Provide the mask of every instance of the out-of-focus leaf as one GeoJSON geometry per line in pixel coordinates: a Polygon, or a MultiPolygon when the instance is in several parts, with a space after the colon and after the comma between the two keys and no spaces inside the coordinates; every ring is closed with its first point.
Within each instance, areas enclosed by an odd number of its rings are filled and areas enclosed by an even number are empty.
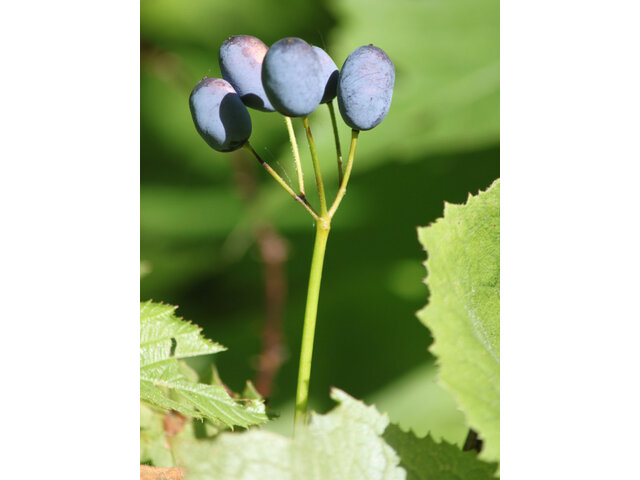
{"type": "Polygon", "coordinates": [[[464,417],[458,408],[450,392],[446,390],[436,382],[437,367],[431,362],[418,367],[387,385],[381,390],[367,397],[367,401],[388,414],[392,422],[405,429],[411,429],[418,435],[423,436],[429,433],[433,438],[438,439],[442,438],[450,442],[462,445],[468,430],[466,426],[464,417]]]}
{"type": "Polygon", "coordinates": [[[499,134],[499,0],[401,0],[390,2],[368,2],[364,0],[334,1],[334,10],[342,20],[340,26],[331,37],[330,48],[339,67],[354,48],[371,43],[385,50],[395,65],[397,74],[391,110],[380,126],[362,135],[362,154],[369,162],[412,158],[436,151],[464,150],[495,143],[499,134]],[[382,18],[386,28],[378,28],[382,18]]]}
{"type": "Polygon", "coordinates": [[[224,237],[232,230],[243,210],[241,202],[231,186],[224,188],[210,189],[195,188],[147,187],[141,191],[140,201],[141,209],[144,213],[141,217],[141,230],[142,234],[151,238],[167,238],[196,240],[206,238],[224,237]]]}
{"type": "Polygon", "coordinates": [[[341,404],[326,415],[313,415],[309,427],[299,427],[294,438],[290,439],[273,433],[255,430],[239,434],[223,433],[214,440],[196,442],[178,437],[171,442],[178,464],[186,469],[189,480],[233,479],[238,480],[330,480],[335,479],[404,480],[406,474],[398,465],[399,457],[381,438],[389,420],[373,407],[368,407],[339,390],[334,389],[331,397],[341,404]]]}
{"type": "Polygon", "coordinates": [[[163,415],[149,406],[141,402],[140,409],[140,463],[148,463],[155,466],[161,466],[166,467],[173,466],[173,458],[166,439],[163,424],[163,415]]]}
{"type": "Polygon", "coordinates": [[[269,45],[282,37],[304,35],[304,30],[314,32],[315,38],[309,38],[310,43],[321,41],[323,31],[329,27],[333,21],[322,2],[300,2],[293,0],[282,0],[275,11],[272,4],[250,0],[237,0],[232,3],[220,0],[192,0],[187,4],[166,0],[141,0],[141,33],[143,37],[162,44],[173,43],[196,44],[211,49],[213,59],[217,60],[217,52],[220,45],[228,36],[242,34],[250,34],[259,37],[269,45]],[[246,15],[238,14],[245,11],[246,15]]]}

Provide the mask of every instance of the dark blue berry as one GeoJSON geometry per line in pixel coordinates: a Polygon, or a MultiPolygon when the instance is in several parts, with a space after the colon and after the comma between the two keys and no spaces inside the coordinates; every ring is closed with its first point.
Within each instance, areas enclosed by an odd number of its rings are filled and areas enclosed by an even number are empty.
{"type": "Polygon", "coordinates": [[[316,46],[312,47],[319,59],[322,67],[322,73],[324,89],[324,93],[320,103],[329,103],[336,97],[339,72],[337,66],[328,54],[322,49],[316,46]]]}
{"type": "Polygon", "coordinates": [[[245,105],[255,109],[267,112],[275,111],[265,93],[261,77],[263,60],[269,48],[258,38],[247,35],[231,36],[221,46],[219,52],[219,61],[222,77],[230,83],[236,91],[245,105]]]}
{"type": "Polygon", "coordinates": [[[189,103],[192,116],[196,129],[209,146],[218,151],[229,152],[241,148],[250,137],[252,129],[251,119],[247,109],[234,89],[228,82],[222,79],[205,77],[193,90],[189,99],[189,103]]]}
{"type": "Polygon", "coordinates": [[[311,46],[299,38],[286,38],[280,40],[271,46],[264,58],[262,72],[262,83],[269,99],[277,111],[285,115],[292,117],[306,116],[315,110],[322,99],[325,87],[323,83],[322,68],[321,62],[311,46]]]}
{"type": "Polygon", "coordinates": [[[391,104],[395,75],[393,63],[383,50],[372,45],[360,47],[351,53],[345,62],[340,72],[337,92],[339,109],[346,124],[357,130],[368,130],[378,125],[388,113],[391,104]]]}

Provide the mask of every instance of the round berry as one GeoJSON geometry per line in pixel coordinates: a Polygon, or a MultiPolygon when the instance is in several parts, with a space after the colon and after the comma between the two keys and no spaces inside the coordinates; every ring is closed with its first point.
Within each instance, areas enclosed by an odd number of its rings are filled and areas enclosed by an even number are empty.
{"type": "Polygon", "coordinates": [[[192,116],[196,129],[209,146],[220,152],[229,152],[241,148],[250,137],[252,129],[251,118],[245,106],[236,92],[228,82],[222,79],[205,77],[193,90],[189,99],[189,103],[192,116]]]}
{"type": "Polygon", "coordinates": [[[372,45],[368,45],[359,48],[352,52],[346,60],[340,72],[337,92],[339,109],[344,120],[351,128],[358,130],[369,130],[378,125],[388,113],[391,103],[395,78],[395,70],[392,62],[385,52],[381,49],[372,45]]]}
{"type": "Polygon", "coordinates": [[[265,93],[261,78],[262,64],[268,48],[260,39],[247,35],[230,36],[221,46],[219,52],[219,61],[222,77],[230,83],[236,91],[245,105],[251,108],[267,112],[275,111],[265,93]]]}
{"type": "Polygon", "coordinates": [[[280,40],[271,46],[264,59],[262,70],[262,82],[267,95],[272,104],[278,112],[291,117],[307,116],[316,109],[323,97],[325,86],[322,81],[322,66],[318,57],[311,46],[301,39],[297,38],[286,38],[280,40]]]}
{"type": "Polygon", "coordinates": [[[336,97],[339,72],[337,66],[328,54],[322,49],[316,46],[312,47],[319,59],[322,67],[322,76],[324,88],[323,96],[320,103],[329,103],[336,97]]]}

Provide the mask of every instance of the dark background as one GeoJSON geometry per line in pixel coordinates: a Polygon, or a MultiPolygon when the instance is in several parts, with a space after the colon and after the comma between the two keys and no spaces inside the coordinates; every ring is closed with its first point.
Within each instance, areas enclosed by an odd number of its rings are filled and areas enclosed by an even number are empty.
{"type": "MultiPolygon", "coordinates": [[[[261,332],[265,314],[265,263],[259,242],[268,240],[287,251],[284,259],[273,268],[284,276],[286,289],[275,289],[286,298],[282,321],[284,326],[283,361],[270,391],[269,406],[283,417],[268,428],[286,430],[292,413],[303,312],[314,232],[313,220],[243,151],[225,154],[212,151],[196,133],[188,108],[188,93],[203,76],[220,76],[217,58],[219,45],[230,35],[254,34],[270,45],[282,37],[296,36],[326,49],[339,67],[354,48],[371,43],[384,49],[396,65],[396,82],[393,101],[388,117],[375,129],[361,133],[349,190],[334,220],[327,251],[321,294],[311,384],[311,406],[323,412],[331,407],[328,391],[332,385],[375,404],[402,425],[460,442],[465,432],[463,420],[448,395],[434,383],[433,357],[426,350],[432,338],[414,315],[427,302],[428,290],[422,283],[424,253],[417,241],[416,226],[426,225],[442,214],[444,201],[460,203],[499,176],[499,1],[467,0],[368,2],[361,0],[305,2],[141,0],[141,298],[179,305],[179,314],[203,327],[207,336],[229,348],[214,358],[224,382],[240,391],[246,379],[255,379],[261,350],[261,332]]],[[[284,178],[296,179],[284,121],[279,114],[250,111],[254,125],[251,144],[284,178]]],[[[327,108],[322,105],[311,117],[311,126],[317,142],[330,199],[336,192],[335,152],[327,108]]],[[[307,144],[299,121],[294,121],[309,193],[315,189],[307,144]]],[[[343,154],[348,150],[349,129],[340,120],[343,154]]],[[[193,364],[205,376],[211,357],[193,364]]]]}

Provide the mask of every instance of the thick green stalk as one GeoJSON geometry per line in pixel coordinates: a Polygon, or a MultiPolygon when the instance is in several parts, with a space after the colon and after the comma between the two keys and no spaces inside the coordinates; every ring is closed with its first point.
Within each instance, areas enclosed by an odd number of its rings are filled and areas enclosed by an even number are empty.
{"type": "Polygon", "coordinates": [[[303,329],[299,368],[294,423],[294,427],[305,422],[306,416],[313,349],[315,329],[323,265],[327,241],[330,229],[330,220],[321,216],[317,223],[315,241],[311,265],[303,329]]]}

